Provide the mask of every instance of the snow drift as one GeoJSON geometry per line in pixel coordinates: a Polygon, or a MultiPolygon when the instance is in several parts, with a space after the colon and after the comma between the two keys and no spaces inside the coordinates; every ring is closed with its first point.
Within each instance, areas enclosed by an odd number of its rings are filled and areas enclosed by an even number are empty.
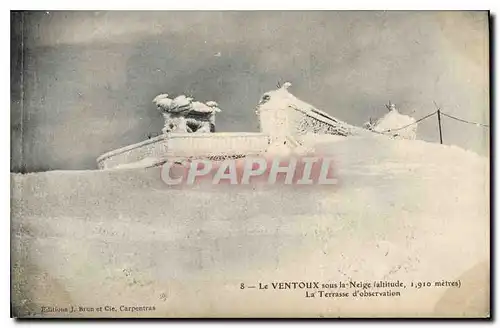
{"type": "Polygon", "coordinates": [[[416,120],[412,117],[405,115],[401,114],[395,109],[393,109],[377,121],[371,129],[373,131],[381,133],[385,133],[400,138],[413,140],[416,139],[417,131],[417,127],[416,120]]]}
{"type": "Polygon", "coordinates": [[[154,312],[78,313],[72,316],[209,316],[214,317],[239,315],[252,316],[366,316],[412,316],[487,315],[489,291],[487,282],[489,269],[489,167],[486,159],[459,148],[408,140],[391,140],[382,136],[371,138],[345,138],[317,145],[318,149],[338,159],[338,175],[342,183],[337,187],[246,189],[231,188],[208,190],[172,190],[160,180],[160,168],[95,171],[56,171],[21,175],[12,173],[12,274],[14,315],[40,316],[40,306],[97,305],[156,306],[154,312]],[[350,279],[404,281],[461,280],[462,289],[436,288],[403,290],[400,298],[305,299],[301,291],[241,290],[239,284],[256,285],[260,282],[289,281],[337,281],[350,279]]]}

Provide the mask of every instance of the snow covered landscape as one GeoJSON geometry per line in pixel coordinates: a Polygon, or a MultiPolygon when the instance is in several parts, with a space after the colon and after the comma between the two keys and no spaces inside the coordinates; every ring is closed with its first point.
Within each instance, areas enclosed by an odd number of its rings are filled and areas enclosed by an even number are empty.
{"type": "Polygon", "coordinates": [[[490,137],[490,12],[478,11],[45,11],[11,11],[11,156],[10,160],[11,316],[18,318],[259,318],[415,317],[491,318],[490,289],[490,137]],[[209,169],[197,180],[199,165],[209,169]],[[321,161],[321,168],[303,165],[321,161]]]}

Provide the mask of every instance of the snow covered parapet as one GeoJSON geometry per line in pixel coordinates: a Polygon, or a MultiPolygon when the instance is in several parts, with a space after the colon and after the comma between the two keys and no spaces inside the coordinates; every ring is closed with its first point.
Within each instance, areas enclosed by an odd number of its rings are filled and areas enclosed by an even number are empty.
{"type": "Polygon", "coordinates": [[[182,95],[172,99],[168,97],[168,94],[160,94],[153,99],[153,103],[157,106],[158,110],[163,114],[165,121],[164,127],[162,130],[163,133],[177,132],[184,133],[209,133],[215,131],[215,114],[221,111],[216,102],[212,101],[204,103],[193,101],[193,98],[182,95]]]}
{"type": "Polygon", "coordinates": [[[197,158],[217,160],[223,160],[229,158],[238,158],[247,155],[257,155],[263,153],[269,145],[269,137],[263,133],[241,132],[220,132],[216,133],[169,133],[103,154],[97,160],[99,169],[124,168],[149,167],[161,164],[168,158],[197,158]]]}

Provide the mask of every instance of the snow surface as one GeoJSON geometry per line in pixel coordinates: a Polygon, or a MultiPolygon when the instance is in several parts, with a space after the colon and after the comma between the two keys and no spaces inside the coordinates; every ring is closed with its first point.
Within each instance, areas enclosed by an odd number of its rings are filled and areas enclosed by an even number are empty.
{"type": "Polygon", "coordinates": [[[271,187],[254,190],[237,186],[216,186],[211,189],[177,189],[168,187],[160,180],[160,168],[95,171],[55,171],[21,175],[12,173],[12,233],[13,299],[15,312],[25,314],[36,313],[41,305],[53,304],[114,305],[155,305],[158,311],[141,313],[109,313],[104,315],[183,316],[231,316],[239,313],[249,316],[335,316],[339,314],[357,316],[397,316],[484,315],[489,291],[485,290],[489,269],[489,165],[487,159],[462,149],[419,141],[389,139],[382,136],[371,138],[345,138],[318,144],[317,150],[336,158],[340,183],[336,186],[271,187]],[[240,284],[299,280],[329,282],[352,279],[403,281],[461,280],[461,289],[431,288],[423,290],[404,289],[400,298],[304,299],[303,291],[274,291],[240,290],[240,284]]]}

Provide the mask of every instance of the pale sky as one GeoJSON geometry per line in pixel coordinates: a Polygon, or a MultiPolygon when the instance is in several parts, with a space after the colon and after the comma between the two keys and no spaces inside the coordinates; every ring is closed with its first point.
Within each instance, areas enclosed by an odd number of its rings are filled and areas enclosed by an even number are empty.
{"type": "MultiPolygon", "coordinates": [[[[223,110],[217,117],[217,131],[258,131],[254,108],[263,92],[274,89],[278,80],[293,82],[290,90],[295,96],[348,123],[360,125],[371,117],[378,117],[387,112],[384,105],[390,100],[405,114],[419,118],[435,110],[433,100],[446,112],[468,120],[489,124],[488,12],[340,12],[330,11],[290,12],[227,12],[32,12],[12,15],[12,116],[12,171],[18,171],[23,164],[27,171],[54,169],[96,169],[95,159],[102,153],[146,139],[148,133],[161,131],[163,120],[151,101],[159,93],[174,95],[186,93],[201,101],[216,100],[223,110]]],[[[488,129],[443,119],[443,143],[455,145],[485,155],[488,151],[488,129]]],[[[429,118],[418,127],[418,138],[438,143],[437,121],[429,118]]]]}

